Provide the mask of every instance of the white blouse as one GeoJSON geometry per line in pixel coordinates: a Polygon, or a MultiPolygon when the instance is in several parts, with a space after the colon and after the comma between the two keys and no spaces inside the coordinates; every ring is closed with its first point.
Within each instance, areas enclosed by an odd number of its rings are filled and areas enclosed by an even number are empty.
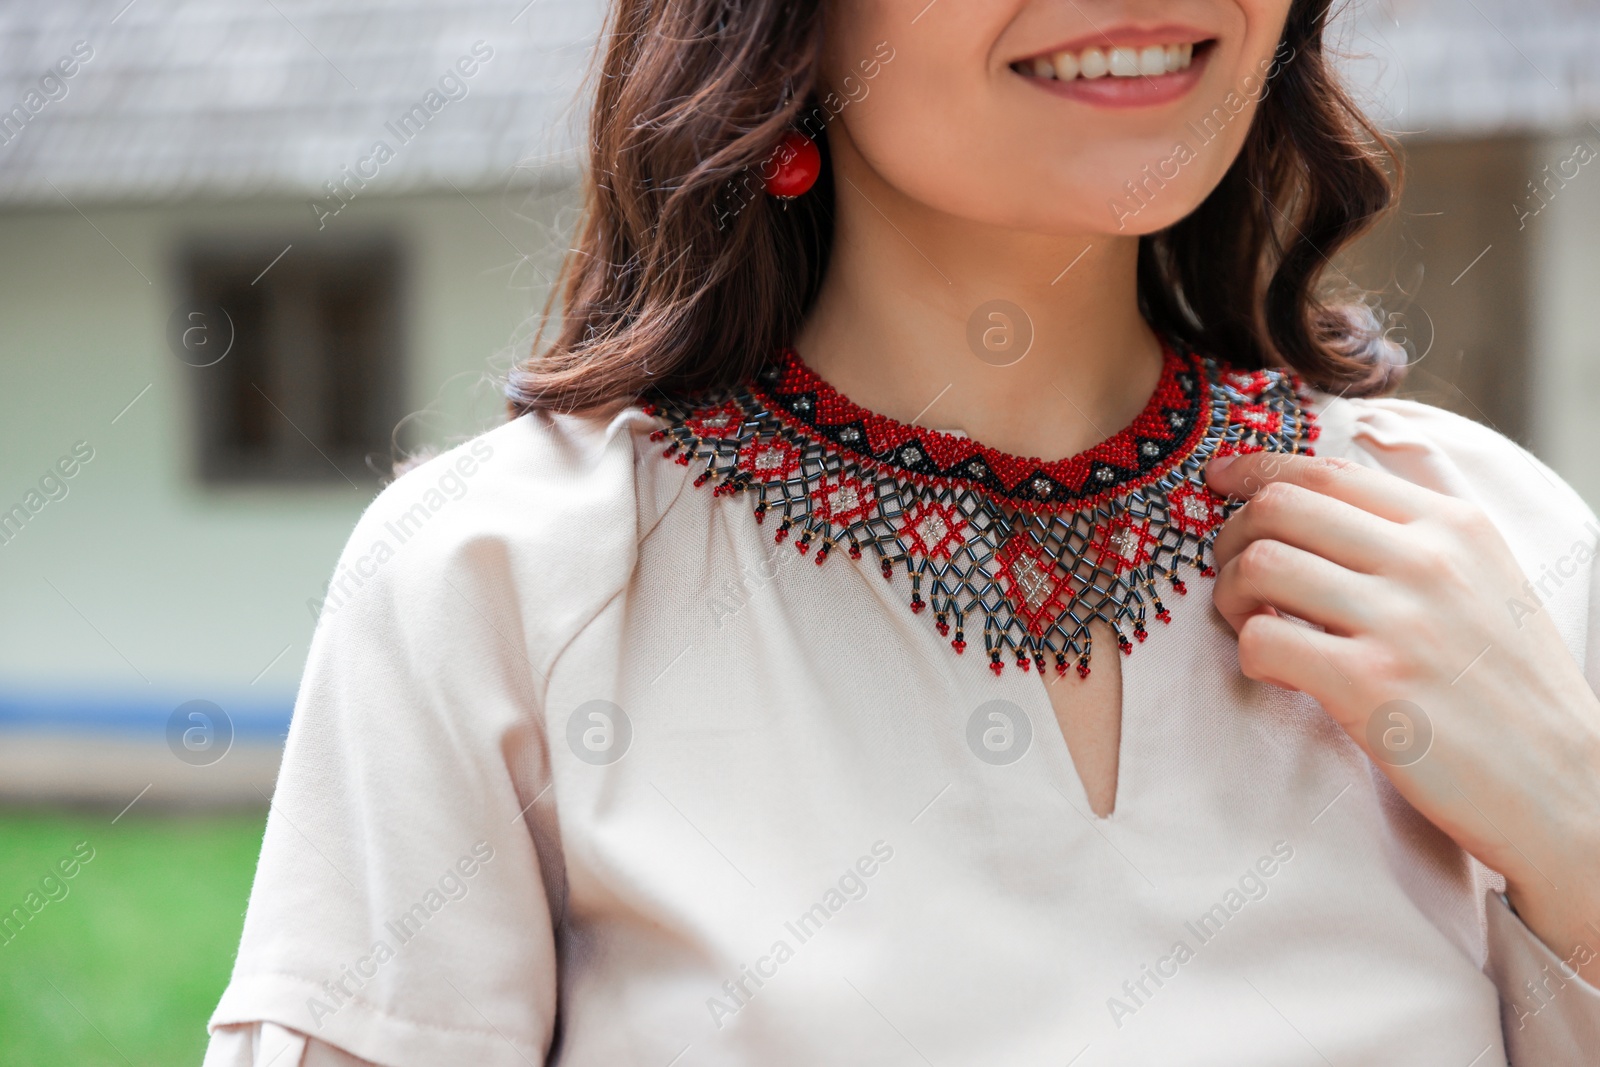
{"type": "MultiPolygon", "coordinates": [[[[980,650],[961,656],[907,605],[907,578],[838,552],[822,567],[773,537],[740,495],[714,495],[647,436],[659,420],[631,406],[606,417],[527,415],[428,462],[387,487],[359,522],[340,561],[298,698],[232,981],[212,1018],[207,1067],[355,1064],[610,1067],[861,1064],[1158,1064],[1276,1067],[1293,1063],[1554,1067],[1600,1061],[1600,992],[1579,979],[1506,908],[1497,878],[1422,818],[1309,697],[1249,681],[1198,574],[1164,626],[1123,662],[1121,751],[1114,814],[1094,817],[1051,709],[1039,672],[991,672],[980,650]],[[998,698],[1024,710],[1022,723],[984,719],[981,707],[998,698]]],[[[1479,504],[1496,520],[1593,686],[1600,687],[1594,514],[1547,467],[1495,432],[1433,407],[1392,399],[1347,401],[1316,394],[1320,455],[1342,456],[1479,504]]]]}

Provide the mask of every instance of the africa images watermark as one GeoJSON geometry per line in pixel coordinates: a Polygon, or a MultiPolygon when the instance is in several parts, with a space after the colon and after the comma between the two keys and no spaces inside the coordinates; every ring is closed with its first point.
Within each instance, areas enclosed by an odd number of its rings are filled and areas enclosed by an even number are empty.
{"type": "Polygon", "coordinates": [[[741,564],[737,575],[724,578],[720,586],[706,601],[707,612],[712,616],[714,628],[721,629],[726,621],[733,619],[749,604],[755,595],[775,581],[780,570],[795,560],[803,558],[800,553],[774,548],[757,565],[747,561],[741,564]]]}
{"type": "Polygon", "coordinates": [[[1554,173],[1549,163],[1542,168],[1542,178],[1537,180],[1530,179],[1527,184],[1528,191],[1521,204],[1513,204],[1519,223],[1518,231],[1526,229],[1529,219],[1537,216],[1551,203],[1568,184],[1579,176],[1582,167],[1600,157],[1600,153],[1589,144],[1579,141],[1568,156],[1554,164],[1554,173]]]}
{"type": "MultiPolygon", "coordinates": [[[[421,98],[395,119],[385,123],[384,128],[402,148],[420,135],[427,126],[449,103],[465,99],[471,90],[468,80],[494,57],[494,49],[480,39],[440,77],[436,88],[430,87],[421,98]]],[[[326,198],[308,202],[320,229],[325,228],[328,219],[337,215],[380,173],[380,168],[397,157],[397,148],[381,137],[355,164],[341,166],[342,179],[325,181],[326,198]]]]}
{"type": "MultiPolygon", "coordinates": [[[[825,923],[851,902],[863,899],[869,891],[868,881],[894,856],[894,848],[882,839],[871,844],[870,855],[862,855],[827,889],[819,900],[794,920],[785,922],[784,927],[798,945],[806,943],[820,931],[825,923]]],[[[706,1005],[713,1022],[719,1030],[725,1025],[725,1020],[735,1015],[750,1003],[766,981],[776,977],[780,966],[794,958],[796,951],[786,938],[778,938],[766,953],[749,965],[741,965],[739,976],[724,982],[722,988],[727,997],[707,997],[706,1005]]]]}
{"type": "MultiPolygon", "coordinates": [[[[870,93],[870,82],[881,73],[882,67],[893,61],[897,53],[886,39],[876,45],[872,56],[857,63],[861,79],[849,74],[840,81],[845,95],[829,91],[816,108],[809,110],[799,122],[799,130],[815,142],[832,121],[849,105],[863,101],[870,93]]],[[[774,158],[757,167],[746,167],[737,179],[730,178],[727,184],[727,204],[718,211],[718,229],[725,229],[729,221],[739,215],[749,203],[761,193],[766,179],[789,159],[774,158]]]]}
{"type": "Polygon", "coordinates": [[[1513,596],[1507,598],[1506,606],[1517,628],[1522,629],[1524,618],[1536,614],[1542,608],[1544,601],[1569,580],[1577,575],[1581,566],[1593,560],[1597,553],[1597,544],[1600,540],[1600,526],[1591,518],[1584,526],[1587,536],[1576,540],[1567,553],[1558,558],[1553,564],[1541,564],[1539,577],[1525,581],[1522,589],[1523,599],[1513,596]]]}
{"type": "Polygon", "coordinates": [[[18,102],[7,111],[0,113],[0,144],[8,145],[22,134],[35,117],[49,105],[66,98],[70,90],[69,82],[94,56],[94,49],[84,40],[80,40],[71,45],[70,54],[63,56],[38,79],[37,87],[30,87],[18,102]]]}
{"type": "Polygon", "coordinates": [[[64,900],[70,892],[69,882],[79,874],[82,868],[95,858],[95,850],[86,840],[74,845],[70,855],[62,857],[40,880],[36,889],[29,889],[21,904],[12,907],[9,912],[0,913],[0,946],[8,946],[45,908],[49,903],[64,900]]]}
{"type": "Polygon", "coordinates": [[[378,537],[363,554],[341,564],[325,589],[323,597],[307,600],[307,606],[315,620],[346,605],[369,579],[377,574],[378,568],[394,557],[400,547],[416,536],[429,521],[452,501],[460,501],[470,489],[468,481],[494,455],[492,445],[480,438],[472,442],[431,486],[427,487],[411,506],[382,524],[387,536],[378,537]]]}
{"type": "Polygon", "coordinates": [[[1215,940],[1223,928],[1249,903],[1263,900],[1269,893],[1268,881],[1294,858],[1294,847],[1286,841],[1275,841],[1271,847],[1271,854],[1262,856],[1237,879],[1237,884],[1228,888],[1220,901],[1193,921],[1185,922],[1184,928],[1195,943],[1192,947],[1186,938],[1178,938],[1166,954],[1157,959],[1154,965],[1142,964],[1138,975],[1123,982],[1121,989],[1123,995],[1108,997],[1107,1006],[1116,1028],[1121,1029],[1127,1019],[1149,1004],[1157,992],[1180,973],[1180,969],[1195,958],[1199,949],[1215,940]]]}
{"type": "Polygon", "coordinates": [[[356,994],[377,975],[382,965],[395,958],[399,949],[418,936],[426,924],[448,904],[465,898],[470,891],[470,881],[495,858],[494,848],[487,841],[479,840],[471,846],[470,854],[459,857],[411,907],[385,923],[383,929],[390,937],[377,939],[367,954],[342,967],[339,977],[322,981],[321,989],[326,999],[314,995],[307,998],[306,1006],[312,1020],[320,1030],[324,1019],[333,1015],[356,998],[356,994]]]}
{"type": "Polygon", "coordinates": [[[1197,126],[1192,120],[1186,125],[1197,143],[1192,147],[1188,140],[1179,140],[1167,157],[1144,167],[1139,178],[1125,181],[1126,196],[1112,198],[1107,202],[1113,219],[1120,231],[1155,199],[1156,195],[1178,176],[1182,168],[1198,158],[1198,151],[1219,138],[1227,127],[1254,104],[1258,104],[1268,94],[1272,80],[1295,56],[1295,50],[1284,41],[1272,57],[1259,62],[1256,73],[1245,75],[1237,90],[1229,92],[1197,126]]]}
{"type": "MultiPolygon", "coordinates": [[[[1547,962],[1541,966],[1537,983],[1533,978],[1524,979],[1522,989],[1504,997],[1518,1019],[1518,1030],[1526,1029],[1528,1020],[1534,1018],[1557,999],[1573,981],[1582,982],[1578,969],[1586,966],[1600,955],[1587,941],[1580,940],[1566,958],[1557,958],[1554,968],[1547,962]]],[[[1588,930],[1596,936],[1596,944],[1600,944],[1600,926],[1587,921],[1588,930]]]]}
{"type": "Polygon", "coordinates": [[[37,481],[37,488],[31,488],[24,494],[19,502],[0,512],[0,546],[8,545],[49,503],[65,499],[70,490],[69,480],[78,474],[82,467],[95,458],[95,450],[86,440],[80,440],[73,445],[69,454],[62,455],[37,481]]]}

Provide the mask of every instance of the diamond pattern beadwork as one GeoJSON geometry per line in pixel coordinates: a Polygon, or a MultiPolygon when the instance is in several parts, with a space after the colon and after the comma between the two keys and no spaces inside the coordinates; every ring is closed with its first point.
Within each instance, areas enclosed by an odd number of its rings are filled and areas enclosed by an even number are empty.
{"type": "Polygon", "coordinates": [[[908,575],[912,612],[931,608],[937,629],[959,654],[967,648],[966,629],[980,624],[989,666],[999,675],[1008,659],[1019,667],[1090,673],[1090,622],[1108,622],[1123,653],[1148,636],[1146,620],[1171,621],[1157,584],[1185,593],[1184,567],[1213,574],[1207,559],[1216,531],[1240,504],[1217,497],[1204,483],[1203,466],[1214,455],[1265,451],[1309,453],[1319,432],[1302,382],[1286,370],[1245,370],[1165,343],[1162,377],[1144,410],[1121,432],[1076,456],[1051,462],[999,452],[968,438],[902,423],[855,404],[813,373],[792,350],[783,351],[750,379],[732,388],[692,395],[665,395],[645,406],[663,424],[651,434],[679,464],[701,464],[695,485],[713,481],[716,495],[752,493],[757,522],[776,516],[775,541],[788,539],[820,565],[840,545],[856,560],[871,550],[885,579],[908,575]]]}

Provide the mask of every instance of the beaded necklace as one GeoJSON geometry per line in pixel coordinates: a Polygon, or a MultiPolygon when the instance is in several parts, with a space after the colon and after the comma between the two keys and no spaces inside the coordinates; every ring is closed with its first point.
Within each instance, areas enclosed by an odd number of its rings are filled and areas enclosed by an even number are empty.
{"type": "Polygon", "coordinates": [[[936,628],[958,654],[966,651],[968,628],[978,619],[990,667],[998,676],[1009,658],[1021,669],[1045,671],[1048,656],[1059,673],[1090,674],[1090,621],[1109,623],[1123,654],[1148,637],[1147,618],[1171,622],[1156,583],[1186,594],[1181,564],[1213,576],[1206,555],[1222,522],[1242,504],[1219,497],[1204,483],[1203,467],[1212,456],[1262,451],[1309,453],[1318,431],[1304,385],[1287,370],[1242,370],[1163,342],[1162,377],[1142,412],[1119,433],[1072,457],[1051,462],[1004,453],[962,436],[902,423],[857,405],[816,375],[793,350],[783,350],[752,378],[731,389],[660,398],[645,409],[665,422],[651,434],[679,464],[702,463],[693,485],[713,484],[714,495],[752,493],[756,522],[776,516],[774,536],[823,564],[841,545],[853,560],[873,551],[885,580],[901,567],[910,575],[912,613],[931,609],[936,628]]]}

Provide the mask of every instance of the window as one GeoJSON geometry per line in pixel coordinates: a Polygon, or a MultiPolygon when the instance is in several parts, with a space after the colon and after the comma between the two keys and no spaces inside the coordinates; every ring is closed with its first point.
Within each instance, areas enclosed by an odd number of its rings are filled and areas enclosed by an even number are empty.
{"type": "Polygon", "coordinates": [[[211,484],[348,482],[363,487],[374,483],[393,452],[392,434],[403,413],[398,254],[387,244],[333,251],[306,251],[292,246],[274,263],[276,249],[255,247],[248,252],[195,249],[187,255],[183,266],[189,299],[174,316],[173,350],[188,364],[193,383],[200,477],[211,484]]]}

